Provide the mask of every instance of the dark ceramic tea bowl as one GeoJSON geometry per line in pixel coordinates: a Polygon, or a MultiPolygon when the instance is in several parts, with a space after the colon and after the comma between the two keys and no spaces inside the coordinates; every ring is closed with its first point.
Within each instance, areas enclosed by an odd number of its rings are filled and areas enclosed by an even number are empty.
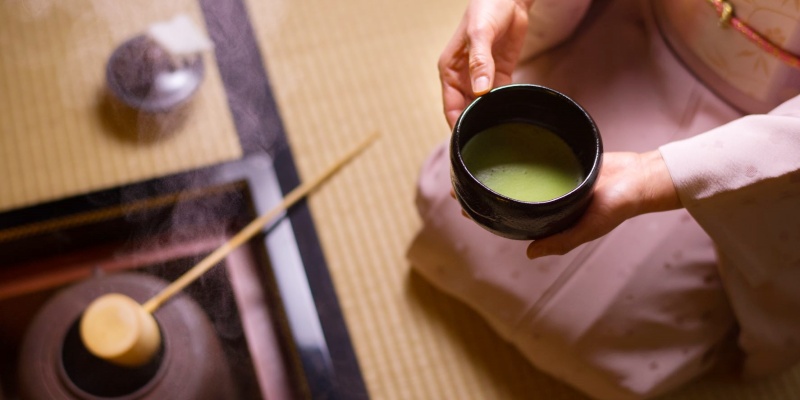
{"type": "Polygon", "coordinates": [[[528,240],[542,238],[559,232],[573,225],[583,214],[590,203],[602,160],[602,140],[594,121],[582,107],[570,98],[552,89],[536,85],[516,84],[497,88],[473,101],[463,112],[456,123],[451,139],[450,152],[452,181],[456,197],[469,217],[484,228],[497,235],[511,239],[528,240]],[[554,198],[540,201],[529,201],[519,200],[497,192],[478,180],[465,164],[462,152],[466,144],[479,133],[505,123],[519,123],[536,125],[555,134],[566,143],[579,164],[580,174],[575,187],[564,194],[554,198]]]}

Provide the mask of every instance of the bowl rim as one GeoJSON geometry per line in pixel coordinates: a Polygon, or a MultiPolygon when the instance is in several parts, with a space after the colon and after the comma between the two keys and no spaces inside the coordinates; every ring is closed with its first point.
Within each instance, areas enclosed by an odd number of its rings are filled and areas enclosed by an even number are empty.
{"type": "Polygon", "coordinates": [[[561,92],[546,86],[535,84],[516,83],[497,87],[473,100],[461,113],[454,126],[450,142],[451,150],[455,155],[460,167],[472,181],[484,190],[507,201],[523,206],[548,205],[563,201],[563,199],[577,196],[579,192],[583,192],[587,186],[592,186],[596,180],[601,166],[603,152],[602,139],[598,128],[593,118],[578,102],[561,92]],[[575,107],[587,120],[591,128],[595,144],[595,153],[591,168],[576,187],[562,195],[548,200],[538,201],[526,201],[507,196],[493,190],[477,179],[463,161],[461,149],[458,145],[463,120],[470,110],[480,106],[484,102],[488,101],[499,92],[518,91],[516,90],[534,91],[538,93],[545,92],[560,98],[575,107]]]}

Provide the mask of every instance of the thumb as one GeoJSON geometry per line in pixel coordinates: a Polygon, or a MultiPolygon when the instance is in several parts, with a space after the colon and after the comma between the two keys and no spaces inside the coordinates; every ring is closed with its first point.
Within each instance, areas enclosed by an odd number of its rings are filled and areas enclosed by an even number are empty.
{"type": "Polygon", "coordinates": [[[473,93],[477,96],[484,94],[492,88],[494,77],[495,66],[493,58],[491,54],[491,47],[484,44],[492,41],[471,40],[469,52],[469,68],[473,93]]]}
{"type": "Polygon", "coordinates": [[[535,240],[530,243],[526,250],[526,256],[530,259],[551,255],[564,255],[575,248],[583,242],[576,236],[571,228],[567,230],[560,232],[542,239],[535,240]]]}

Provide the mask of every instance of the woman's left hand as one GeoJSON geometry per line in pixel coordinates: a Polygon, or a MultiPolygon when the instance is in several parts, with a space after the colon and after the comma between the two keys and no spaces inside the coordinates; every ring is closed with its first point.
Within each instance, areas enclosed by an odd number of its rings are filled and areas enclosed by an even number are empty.
{"type": "Polygon", "coordinates": [[[564,231],[545,238],[534,241],[527,247],[527,255],[530,259],[548,255],[562,255],[585,243],[596,239],[608,233],[626,220],[641,214],[653,212],[665,211],[682,207],[678,195],[666,166],[659,152],[656,150],[645,153],[611,152],[605,154],[591,204],[576,225],[564,231]]]}

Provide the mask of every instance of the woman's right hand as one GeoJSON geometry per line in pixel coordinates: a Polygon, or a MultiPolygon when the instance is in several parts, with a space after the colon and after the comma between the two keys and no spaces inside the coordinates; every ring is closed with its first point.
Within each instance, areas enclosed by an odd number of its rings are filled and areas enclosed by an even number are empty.
{"type": "Polygon", "coordinates": [[[528,25],[528,12],[534,0],[471,0],[465,13],[455,33],[446,46],[439,59],[438,66],[442,90],[445,117],[451,129],[464,109],[471,101],[495,87],[510,84],[513,71],[519,58],[528,25]]]}

